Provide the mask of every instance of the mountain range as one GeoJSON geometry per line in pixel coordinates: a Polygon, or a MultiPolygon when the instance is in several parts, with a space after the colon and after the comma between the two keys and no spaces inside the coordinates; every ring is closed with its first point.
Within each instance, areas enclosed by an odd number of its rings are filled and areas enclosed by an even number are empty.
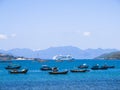
{"type": "Polygon", "coordinates": [[[42,50],[36,50],[36,51],[26,48],[22,48],[24,49],[17,48],[9,50],[2,50],[1,48],[0,53],[7,54],[15,56],[19,56],[29,58],[36,58],[47,59],[51,59],[54,57],[52,56],[59,55],[70,55],[77,59],[92,59],[106,53],[115,52],[120,50],[114,49],[100,49],[102,48],[94,49],[89,49],[83,50],[79,48],[71,46],[64,46],[62,47],[52,47],[42,50]]]}

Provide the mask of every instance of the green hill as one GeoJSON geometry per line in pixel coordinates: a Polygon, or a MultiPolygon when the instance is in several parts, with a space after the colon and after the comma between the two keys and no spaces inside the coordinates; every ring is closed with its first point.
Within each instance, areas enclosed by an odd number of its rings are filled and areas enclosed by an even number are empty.
{"type": "Polygon", "coordinates": [[[120,51],[116,52],[114,52],[101,55],[95,58],[96,59],[120,59],[120,51]]]}

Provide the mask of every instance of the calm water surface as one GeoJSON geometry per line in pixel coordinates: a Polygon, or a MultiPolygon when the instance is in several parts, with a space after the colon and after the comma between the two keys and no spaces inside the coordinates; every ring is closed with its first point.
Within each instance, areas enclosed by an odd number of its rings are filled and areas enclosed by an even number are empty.
{"type": "Polygon", "coordinates": [[[42,62],[26,60],[24,61],[14,61],[14,60],[11,62],[0,62],[0,90],[120,90],[120,60],[81,60],[76,60],[72,62],[68,61],[58,62],[52,61],[54,60],[50,60],[47,62],[42,62]],[[73,69],[82,64],[84,63],[88,64],[90,68],[95,64],[104,65],[105,63],[109,65],[113,65],[116,67],[113,69],[104,70],[100,70],[94,71],[95,70],[90,70],[90,72],[82,73],[73,73],[69,72],[68,74],[64,75],[51,75],[46,71],[41,71],[40,68],[43,65],[47,65],[52,67],[55,66],[59,67],[60,70],[69,69],[67,70],[73,69]],[[17,64],[21,65],[23,69],[24,68],[28,68],[29,70],[27,74],[11,74],[6,70],[5,69],[6,66],[10,64],[10,63],[17,64]]]}

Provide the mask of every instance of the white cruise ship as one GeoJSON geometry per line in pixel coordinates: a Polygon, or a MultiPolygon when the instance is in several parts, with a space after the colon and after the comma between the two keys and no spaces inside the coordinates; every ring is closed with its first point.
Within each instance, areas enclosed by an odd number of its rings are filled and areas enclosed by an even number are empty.
{"type": "Polygon", "coordinates": [[[74,58],[72,56],[68,55],[57,55],[52,58],[55,60],[73,60],[74,58]]]}

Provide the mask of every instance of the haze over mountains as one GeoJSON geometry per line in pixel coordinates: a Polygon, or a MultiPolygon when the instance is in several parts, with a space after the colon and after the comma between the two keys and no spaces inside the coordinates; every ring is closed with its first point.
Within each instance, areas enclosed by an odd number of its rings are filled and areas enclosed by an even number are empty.
{"type": "Polygon", "coordinates": [[[89,49],[83,50],[79,48],[71,46],[66,46],[62,47],[51,47],[47,49],[43,50],[38,50],[34,51],[30,49],[25,48],[23,49],[18,48],[9,50],[5,51],[7,50],[2,50],[1,48],[0,53],[7,54],[15,56],[22,56],[28,58],[36,58],[47,59],[51,59],[54,57],[52,56],[59,55],[70,55],[77,59],[92,59],[101,55],[107,53],[118,51],[117,49],[100,49],[102,48],[94,49],[89,49]]]}

